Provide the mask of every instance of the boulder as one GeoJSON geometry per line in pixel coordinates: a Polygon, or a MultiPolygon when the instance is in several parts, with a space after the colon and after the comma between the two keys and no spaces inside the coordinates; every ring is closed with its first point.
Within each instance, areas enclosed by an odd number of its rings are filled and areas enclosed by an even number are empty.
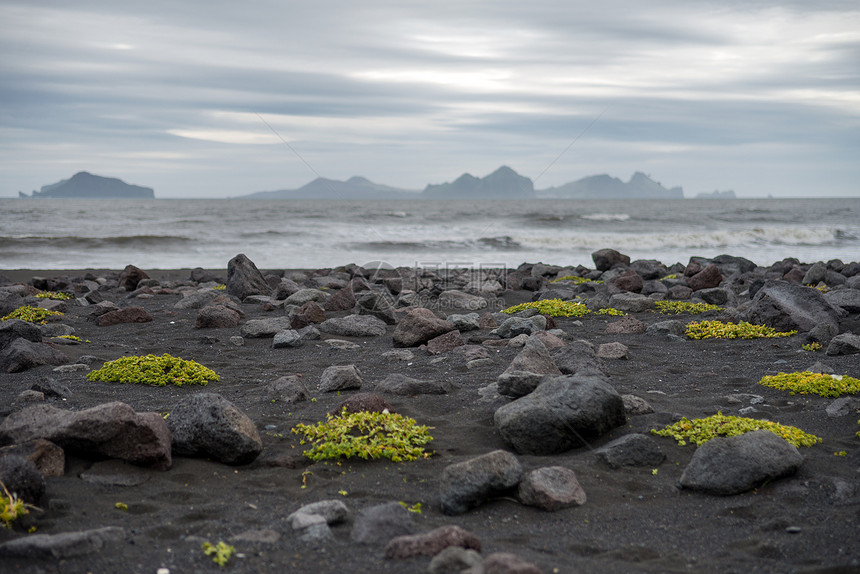
{"type": "Polygon", "coordinates": [[[472,508],[480,505],[491,496],[501,494],[517,486],[523,475],[523,469],[516,457],[510,453],[500,449],[469,460],[450,465],[443,470],[440,482],[440,500],[442,512],[449,515],[461,514],[472,508]]]}
{"type": "Polygon", "coordinates": [[[304,341],[301,335],[295,329],[288,329],[279,332],[274,335],[272,345],[273,350],[274,349],[298,347],[302,345],[304,341]]]}
{"type": "Polygon", "coordinates": [[[826,355],[831,356],[844,355],[848,355],[860,353],[860,336],[849,332],[845,332],[832,338],[826,350],[826,355]]]}
{"type": "Polygon", "coordinates": [[[354,308],[356,304],[354,293],[352,286],[348,285],[348,286],[336,291],[324,302],[323,306],[324,310],[333,312],[350,310],[354,308]]]}
{"type": "Polygon", "coordinates": [[[192,395],[178,402],[170,412],[167,422],[173,437],[173,452],[179,456],[206,457],[229,465],[239,465],[251,463],[262,451],[263,445],[256,427],[251,419],[221,395],[206,392],[192,395]]]}
{"type": "Polygon", "coordinates": [[[455,309],[461,311],[471,312],[481,310],[488,306],[488,301],[483,297],[477,295],[471,294],[456,290],[450,290],[442,292],[439,296],[438,302],[440,306],[455,309]]]}
{"type": "Polygon", "coordinates": [[[126,535],[125,529],[115,526],[110,526],[86,531],[66,532],[56,534],[34,534],[10,540],[0,545],[0,557],[9,557],[35,559],[52,559],[56,561],[101,551],[107,544],[120,542],[126,535]]]}
{"type": "Polygon", "coordinates": [[[288,375],[280,377],[266,386],[265,391],[266,399],[270,401],[276,401],[290,404],[304,401],[310,399],[310,393],[298,375],[288,375]]]}
{"type": "Polygon", "coordinates": [[[506,318],[496,330],[496,334],[502,338],[512,338],[522,334],[529,335],[546,328],[546,318],[542,315],[537,314],[530,317],[524,317],[518,316],[506,318]]]}
{"type": "Polygon", "coordinates": [[[15,340],[21,338],[37,343],[42,343],[42,331],[38,326],[32,323],[18,319],[11,319],[0,322],[0,350],[2,350],[15,340]]]}
{"type": "Polygon", "coordinates": [[[319,390],[323,392],[330,392],[354,389],[360,389],[363,381],[360,371],[354,364],[348,365],[335,365],[327,367],[322,373],[319,385],[319,390]]]}
{"type": "Polygon", "coordinates": [[[338,336],[363,337],[370,337],[381,336],[386,333],[386,324],[383,320],[371,315],[350,315],[342,318],[330,318],[319,324],[319,330],[325,333],[338,336]]]}
{"type": "Polygon", "coordinates": [[[711,494],[722,495],[738,494],[752,489],[765,482],[794,474],[802,464],[803,458],[795,447],[777,435],[767,430],[759,430],[732,437],[716,437],[699,446],[696,450],[681,476],[680,483],[682,487],[711,494]]]}
{"type": "Polygon", "coordinates": [[[129,406],[120,402],[111,402],[80,411],[71,411],[57,408],[44,404],[35,405],[13,413],[0,424],[0,443],[21,443],[38,439],[45,439],[70,452],[86,456],[98,455],[121,459],[134,464],[164,469],[171,467],[171,433],[161,414],[153,412],[137,413],[129,406]]]}
{"type": "Polygon", "coordinates": [[[16,455],[21,456],[34,463],[41,474],[47,477],[58,477],[64,475],[65,467],[65,454],[62,448],[44,439],[37,439],[18,444],[16,444],[0,448],[0,457],[11,455],[16,455]]]}
{"type": "Polygon", "coordinates": [[[289,317],[274,317],[263,319],[252,319],[245,322],[240,329],[240,333],[243,337],[250,338],[263,338],[274,337],[274,335],[282,331],[291,329],[292,325],[289,317]]]}
{"type": "Polygon", "coordinates": [[[153,317],[144,309],[138,306],[132,306],[115,310],[102,314],[98,318],[98,325],[101,327],[111,326],[119,324],[136,323],[143,323],[153,321],[153,317]]]}
{"type": "Polygon", "coordinates": [[[639,293],[642,291],[644,284],[642,277],[636,272],[632,268],[621,275],[615,278],[612,282],[613,285],[622,291],[639,293]]]}
{"type": "Polygon", "coordinates": [[[434,556],[446,548],[455,546],[480,552],[481,548],[480,539],[474,534],[456,525],[445,525],[425,533],[410,535],[399,536],[390,540],[385,549],[385,556],[389,559],[403,559],[418,556],[434,556]]]}
{"type": "Polygon", "coordinates": [[[397,502],[389,502],[383,504],[367,507],[360,511],[354,521],[350,536],[352,541],[362,544],[382,545],[388,543],[394,537],[411,534],[414,529],[411,515],[406,508],[397,502]]]}
{"type": "Polygon", "coordinates": [[[646,332],[646,328],[645,324],[634,317],[628,315],[621,318],[620,320],[609,323],[606,327],[604,332],[608,334],[641,334],[646,332]]]}
{"type": "Polygon", "coordinates": [[[612,295],[609,301],[609,306],[624,312],[631,313],[640,313],[653,308],[653,300],[644,295],[628,292],[623,292],[612,295]]]}
{"type": "Polygon", "coordinates": [[[573,342],[566,346],[554,349],[550,353],[553,360],[562,374],[571,375],[577,374],[592,375],[598,375],[603,373],[600,362],[596,356],[594,347],[586,341],[580,340],[573,342]]]}
{"type": "Polygon", "coordinates": [[[536,336],[532,336],[527,339],[522,350],[513,360],[505,372],[523,371],[540,374],[560,375],[561,372],[553,360],[552,356],[540,339],[536,336]]]}
{"type": "MultiPolygon", "coordinates": [[[[46,488],[45,478],[33,462],[22,456],[13,453],[0,457],[0,485],[10,493],[14,493],[19,499],[28,504],[37,505],[45,492],[46,488]]],[[[1,488],[0,495],[6,495],[1,488]]]]}
{"type": "Polygon", "coordinates": [[[418,346],[440,335],[454,330],[454,325],[448,321],[438,318],[431,310],[424,308],[416,308],[407,312],[395,329],[393,336],[394,347],[413,347],[418,346]]]}
{"type": "Polygon", "coordinates": [[[459,331],[454,330],[427,341],[427,350],[429,353],[434,355],[450,351],[460,346],[464,346],[465,342],[462,337],[459,331]]]}
{"type": "Polygon", "coordinates": [[[656,467],[665,460],[665,456],[657,442],[648,436],[637,433],[630,433],[608,443],[595,451],[597,459],[614,469],[625,467],[639,467],[643,466],[656,467]]]}
{"type": "Polygon", "coordinates": [[[251,295],[269,295],[272,291],[271,287],[253,262],[245,254],[238,254],[229,261],[227,267],[227,277],[226,290],[229,294],[242,300],[251,295]]]}
{"type": "Polygon", "coordinates": [[[196,315],[194,328],[198,329],[209,328],[234,328],[239,325],[241,318],[241,314],[235,310],[224,305],[210,304],[201,308],[196,315]]]}
{"type": "Polygon", "coordinates": [[[625,345],[619,342],[613,342],[609,343],[604,343],[599,345],[596,356],[601,359],[620,360],[629,358],[629,348],[625,345]]]}
{"type": "Polygon", "coordinates": [[[595,268],[600,271],[606,271],[616,265],[622,265],[626,266],[630,264],[630,258],[613,249],[602,249],[592,253],[592,259],[595,265],[595,268]]]}
{"type": "Polygon", "coordinates": [[[494,422],[504,440],[517,452],[526,454],[557,454],[578,446],[585,446],[587,441],[597,438],[626,422],[623,401],[618,393],[603,377],[595,376],[572,375],[566,376],[546,377],[533,392],[499,408],[494,414],[494,422]]]}
{"type": "Polygon", "coordinates": [[[298,291],[292,294],[285,299],[285,304],[301,306],[311,301],[324,303],[329,298],[329,294],[325,291],[317,289],[305,288],[298,291]]]}
{"type": "Polygon", "coordinates": [[[583,505],[586,501],[586,493],[578,481],[575,472],[562,466],[541,467],[526,474],[518,486],[518,498],[523,504],[540,508],[547,511],[554,511],[570,507],[583,505]]]}
{"type": "Polygon", "coordinates": [[[358,314],[363,315],[369,315],[380,319],[391,326],[397,323],[395,312],[397,305],[392,295],[386,290],[382,290],[372,289],[355,293],[356,306],[358,314]]]}
{"type": "Polygon", "coordinates": [[[127,265],[119,275],[118,280],[118,286],[128,292],[136,290],[139,282],[150,277],[145,272],[133,265],[127,265]]]}
{"type": "Polygon", "coordinates": [[[688,287],[694,292],[704,289],[714,288],[719,286],[723,278],[722,274],[716,265],[710,264],[697,273],[687,278],[686,282],[688,287]]]}
{"type": "Polygon", "coordinates": [[[62,365],[70,362],[69,357],[45,343],[35,342],[25,338],[17,338],[5,346],[0,353],[0,369],[9,373],[19,372],[42,365],[62,365]]]}
{"type": "Polygon", "coordinates": [[[830,324],[837,327],[843,312],[829,303],[818,289],[791,284],[781,281],[767,281],[755,295],[744,318],[751,323],[767,325],[780,331],[798,330],[809,331],[820,324],[830,324]]]}
{"type": "Polygon", "coordinates": [[[534,391],[545,375],[527,371],[506,371],[497,378],[498,393],[502,395],[514,398],[518,398],[526,395],[534,391]]]}
{"type": "Polygon", "coordinates": [[[449,321],[454,325],[456,329],[462,332],[477,330],[481,329],[479,322],[480,317],[479,317],[478,313],[469,313],[467,314],[449,314],[447,320],[449,321]]]}
{"type": "Polygon", "coordinates": [[[480,554],[474,550],[467,549],[457,546],[449,546],[434,556],[430,562],[428,569],[429,574],[456,574],[478,572],[483,572],[483,560],[480,554]]]}
{"type": "Polygon", "coordinates": [[[825,300],[832,305],[839,307],[850,313],[860,313],[860,289],[837,289],[824,294],[825,300]]]}

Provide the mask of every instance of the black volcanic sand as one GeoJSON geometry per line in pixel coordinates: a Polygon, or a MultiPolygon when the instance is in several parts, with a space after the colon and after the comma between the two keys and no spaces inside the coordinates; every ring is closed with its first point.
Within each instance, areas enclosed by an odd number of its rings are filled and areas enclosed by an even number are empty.
{"type": "MultiPolygon", "coordinates": [[[[471,370],[453,352],[434,356],[418,349],[410,362],[382,359],[382,353],[392,349],[392,326],[385,337],[354,339],[362,350],[333,350],[316,340],[299,348],[271,349],[272,339],[247,339],[240,348],[229,341],[240,329],[194,330],[195,310],[174,310],[179,293],[128,302],[148,309],[154,322],[101,328],[85,319],[87,307],[72,307],[62,320],[90,343],[62,348],[73,359],[86,353],[108,361],[124,355],[168,354],[198,361],[219,373],[222,379],[205,387],[153,387],[85,381],[85,373],[58,374],[48,365],[16,374],[0,373],[0,416],[22,407],[17,395],[49,377],[71,387],[69,399],[46,399],[60,408],[81,409],[119,399],[139,411],[169,412],[179,399],[201,391],[218,392],[250,416],[263,438],[264,451],[255,463],[235,468],[205,460],[176,457],[170,471],[155,471],[118,463],[68,457],[64,477],[49,479],[44,511],[32,514],[39,533],[52,534],[111,526],[124,527],[127,537],[93,554],[62,560],[4,560],[0,572],[153,573],[164,566],[172,572],[425,572],[430,559],[386,560],[382,547],[358,545],[350,540],[351,519],[363,508],[391,501],[422,502],[423,513],[413,515],[416,533],[454,523],[478,535],[484,554],[510,551],[546,572],[860,572],[860,505],[857,413],[832,419],[824,411],[833,398],[793,395],[756,384],[763,375],[803,370],[819,359],[837,372],[858,376],[858,356],[830,357],[800,350],[801,338],[745,340],[671,341],[661,336],[604,334],[605,325],[617,318],[593,315],[579,319],[556,319],[561,330],[596,344],[618,341],[630,348],[630,359],[602,362],[617,392],[646,398],[656,413],[628,418],[629,423],[590,445],[555,456],[517,455],[526,470],[558,464],[574,470],[589,499],[584,506],[551,512],[520,505],[511,494],[455,517],[441,514],[437,482],[446,465],[506,447],[492,423],[493,413],[506,399],[483,402],[478,389],[494,382],[520,349],[492,347],[493,365],[471,370]],[[805,459],[799,473],[741,495],[718,497],[678,489],[679,478],[696,447],[676,445],[672,439],[656,437],[668,458],[657,468],[610,469],[596,462],[591,450],[626,433],[662,428],[676,419],[735,413],[749,403],[733,404],[726,395],[747,393],[765,397],[755,416],[798,427],[825,439],[815,447],[799,449],[805,459]],[[315,388],[325,367],[353,363],[362,371],[367,391],[390,373],[453,382],[457,389],[444,396],[385,396],[395,410],[432,427],[434,457],[414,462],[352,461],[309,464],[302,456],[293,425],[320,421],[350,394],[320,393],[315,388]],[[351,509],[350,521],[333,527],[334,540],[324,544],[303,543],[291,530],[285,518],[302,505],[326,499],[340,499],[351,509]],[[300,374],[316,400],[293,404],[273,403],[264,396],[263,386],[285,374],[300,374]],[[137,486],[100,486],[79,478],[84,471],[112,473],[117,468],[147,479],[137,486]],[[239,554],[222,570],[201,552],[201,543],[231,542],[239,554]],[[275,531],[277,541],[246,541],[240,535],[262,530],[275,531]],[[117,501],[128,505],[127,513],[114,508],[117,501]]],[[[247,319],[279,315],[284,311],[264,312],[259,305],[242,304],[247,319]]],[[[76,272],[2,272],[24,282],[34,275],[57,276],[76,272]]],[[[530,300],[530,291],[507,291],[505,306],[530,300]]],[[[187,279],[188,272],[149,272],[158,279],[187,279]]],[[[654,312],[634,315],[647,324],[668,319],[654,312]]],[[[27,534],[0,528],[0,542],[27,534]]],[[[463,334],[487,338],[488,330],[463,334]]]]}

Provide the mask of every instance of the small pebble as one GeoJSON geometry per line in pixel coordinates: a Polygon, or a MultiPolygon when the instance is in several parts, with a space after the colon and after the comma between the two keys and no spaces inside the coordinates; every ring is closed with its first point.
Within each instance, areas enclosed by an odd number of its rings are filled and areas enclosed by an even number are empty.
{"type": "Polygon", "coordinates": [[[796,526],[788,526],[785,530],[787,533],[794,534],[800,533],[802,530],[800,527],[796,526]]]}

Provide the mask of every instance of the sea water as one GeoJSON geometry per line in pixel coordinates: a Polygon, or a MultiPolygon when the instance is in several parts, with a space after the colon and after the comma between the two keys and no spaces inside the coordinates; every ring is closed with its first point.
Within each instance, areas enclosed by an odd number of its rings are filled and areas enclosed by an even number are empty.
{"type": "Polygon", "coordinates": [[[721,254],[741,256],[765,266],[791,256],[805,262],[836,260],[860,261],[860,198],[838,199],[631,200],[429,201],[420,200],[376,201],[252,200],[94,200],[0,199],[0,269],[50,269],[121,268],[130,263],[145,269],[224,268],[231,257],[243,252],[262,269],[313,268],[381,262],[396,266],[515,267],[524,262],[594,267],[590,254],[600,248],[614,248],[634,259],[655,259],[664,263],[687,262],[691,256],[712,257],[721,254]]]}

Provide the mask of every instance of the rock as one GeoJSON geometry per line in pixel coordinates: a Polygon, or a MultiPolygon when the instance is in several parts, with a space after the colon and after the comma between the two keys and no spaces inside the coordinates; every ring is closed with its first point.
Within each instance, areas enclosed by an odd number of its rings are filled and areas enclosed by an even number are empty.
{"type": "Polygon", "coordinates": [[[824,299],[832,305],[839,307],[850,313],[856,313],[860,312],[860,289],[841,289],[833,290],[824,294],[824,299]]]}
{"type": "Polygon", "coordinates": [[[826,350],[826,355],[830,356],[847,355],[860,353],[860,336],[849,332],[845,332],[832,338],[826,350]]]}
{"type": "Polygon", "coordinates": [[[646,296],[635,293],[624,292],[612,295],[609,301],[609,306],[627,313],[640,313],[653,308],[653,300],[646,296]]]}
{"type": "Polygon", "coordinates": [[[341,318],[331,318],[326,320],[319,325],[319,330],[326,333],[338,336],[363,337],[372,337],[385,335],[386,331],[386,324],[383,320],[371,315],[351,315],[341,318]]]}
{"type": "Polygon", "coordinates": [[[745,316],[747,321],[757,324],[764,324],[780,331],[796,330],[806,332],[821,324],[831,324],[838,327],[842,312],[829,303],[817,289],[795,285],[780,281],[767,281],[752,300],[750,307],[745,316]]]}
{"type": "Polygon", "coordinates": [[[502,338],[512,338],[522,334],[529,335],[540,330],[546,329],[546,317],[537,314],[530,317],[510,317],[504,320],[500,326],[496,330],[496,334],[502,338]]]}
{"type": "Polygon", "coordinates": [[[200,309],[195,319],[195,323],[194,327],[197,329],[208,328],[234,328],[238,326],[241,319],[241,314],[235,310],[223,305],[207,305],[200,309]]]}
{"type": "Polygon", "coordinates": [[[497,382],[499,394],[514,398],[518,398],[526,395],[534,391],[545,375],[527,371],[515,371],[507,371],[498,376],[497,382]]]}
{"type": "Polygon", "coordinates": [[[458,331],[463,332],[478,330],[481,328],[479,322],[480,317],[479,317],[478,313],[470,313],[466,314],[449,314],[447,320],[451,322],[458,331]]]}
{"type": "Polygon", "coordinates": [[[324,302],[323,307],[326,311],[336,312],[350,310],[354,308],[356,304],[353,289],[350,285],[335,292],[324,302]]]}
{"type": "Polygon", "coordinates": [[[252,319],[245,322],[240,328],[240,332],[243,337],[250,338],[261,338],[274,337],[274,335],[282,331],[291,329],[292,325],[289,317],[274,317],[263,319],[252,319]]]}
{"type": "Polygon", "coordinates": [[[326,320],[325,310],[316,301],[308,301],[301,306],[296,314],[291,317],[291,323],[293,327],[297,329],[302,328],[311,324],[319,324],[326,320]]]}
{"type": "Polygon", "coordinates": [[[823,281],[827,270],[825,263],[819,261],[810,267],[805,274],[802,280],[802,285],[810,285],[814,286],[823,281]]]}
{"type": "Polygon", "coordinates": [[[390,540],[385,549],[385,556],[389,559],[403,559],[418,556],[434,556],[446,548],[455,546],[480,552],[481,548],[480,539],[474,534],[456,525],[445,525],[421,534],[399,536],[390,540]]]}
{"type": "Polygon", "coordinates": [[[45,439],[68,451],[86,456],[99,455],[121,459],[135,464],[163,469],[171,467],[171,434],[161,414],[153,412],[137,413],[129,406],[120,402],[111,402],[80,411],[69,411],[42,404],[32,406],[11,414],[0,425],[0,443],[22,443],[37,439],[45,439]]]}
{"type": "Polygon", "coordinates": [[[381,382],[376,385],[376,390],[379,392],[407,396],[411,396],[425,394],[445,394],[452,390],[452,384],[440,381],[430,381],[414,379],[399,373],[394,373],[389,375],[381,382]]]}
{"type": "Polygon", "coordinates": [[[853,397],[846,396],[838,398],[833,401],[826,407],[825,411],[829,417],[834,418],[845,416],[857,411],[860,406],[860,399],[853,397]]]}
{"type": "Polygon", "coordinates": [[[265,388],[265,395],[267,400],[281,402],[289,404],[301,402],[310,399],[310,394],[299,376],[295,375],[281,376],[265,388]]]}
{"type": "Polygon", "coordinates": [[[586,501],[586,494],[577,479],[573,470],[559,466],[540,468],[527,473],[519,484],[518,489],[518,497],[522,504],[537,507],[547,511],[554,511],[570,507],[583,505],[586,501]]]}
{"type": "Polygon", "coordinates": [[[7,345],[0,353],[0,369],[8,373],[17,373],[35,367],[43,365],[60,365],[70,362],[69,358],[61,352],[46,344],[34,342],[24,338],[17,338],[7,345]]]}
{"type": "Polygon", "coordinates": [[[512,553],[498,552],[491,554],[485,559],[480,573],[471,571],[468,571],[464,574],[541,574],[541,570],[536,565],[526,562],[512,553]]]}
{"type": "Polygon", "coordinates": [[[430,562],[428,572],[432,574],[460,574],[471,568],[482,568],[483,560],[478,552],[457,546],[449,546],[434,556],[430,562]]]}
{"type": "Polygon", "coordinates": [[[537,331],[532,335],[542,342],[548,351],[553,351],[554,349],[566,346],[566,342],[554,334],[548,331],[537,331]]]}
{"type": "MultiPolygon", "coordinates": [[[[8,492],[16,495],[19,499],[28,504],[37,505],[45,492],[46,486],[45,478],[33,462],[22,456],[14,454],[8,454],[0,457],[0,483],[8,492]]],[[[0,495],[5,495],[1,488],[0,495]]]]}
{"type": "Polygon", "coordinates": [[[657,442],[645,435],[637,433],[630,433],[608,443],[595,451],[596,458],[611,468],[616,469],[629,466],[636,467],[648,466],[656,467],[666,459],[657,442]]]}
{"type": "Polygon", "coordinates": [[[719,286],[723,278],[722,274],[716,265],[710,264],[697,273],[687,278],[686,282],[688,287],[694,292],[704,289],[714,288],[719,286]]]}
{"type": "Polygon", "coordinates": [[[293,329],[289,329],[287,330],[281,331],[274,336],[272,346],[273,349],[296,347],[303,345],[303,339],[297,331],[293,329]]]}
{"type": "Polygon", "coordinates": [[[287,522],[293,527],[293,523],[299,515],[320,516],[327,525],[335,525],[345,522],[349,514],[347,506],[341,500],[323,500],[316,502],[304,505],[294,512],[287,516],[287,522]]]}
{"type": "Polygon", "coordinates": [[[440,306],[470,312],[485,309],[488,305],[488,301],[484,298],[480,296],[471,294],[456,290],[448,290],[441,293],[438,301],[440,306]]]}
{"type": "Polygon", "coordinates": [[[64,475],[65,459],[65,454],[62,448],[44,439],[38,439],[0,448],[0,457],[11,455],[16,455],[21,456],[34,463],[41,474],[47,477],[58,477],[64,475]]]}
{"type": "Polygon", "coordinates": [[[566,376],[546,377],[533,392],[499,408],[494,414],[494,422],[504,440],[517,452],[526,454],[557,454],[578,446],[584,446],[586,441],[599,437],[626,422],[622,398],[602,377],[574,375],[566,376]]]}
{"type": "Polygon", "coordinates": [[[598,348],[596,355],[598,358],[614,360],[627,359],[629,358],[629,348],[620,342],[613,342],[611,343],[607,343],[601,344],[598,348]]]}
{"type": "Polygon", "coordinates": [[[107,312],[99,316],[97,324],[101,327],[111,326],[119,324],[132,323],[143,323],[153,321],[153,318],[143,307],[134,306],[107,312]]]}
{"type": "Polygon", "coordinates": [[[173,452],[180,456],[207,457],[225,464],[238,465],[251,463],[262,451],[263,445],[255,425],[251,419],[225,398],[215,393],[204,392],[192,395],[179,401],[170,412],[167,422],[173,437],[173,452]]]}
{"type": "Polygon", "coordinates": [[[646,328],[645,324],[634,317],[628,315],[621,318],[620,320],[609,323],[605,329],[605,333],[610,334],[641,334],[646,332],[646,328]]]}
{"type": "Polygon", "coordinates": [[[4,289],[0,289],[0,317],[8,315],[16,309],[24,305],[24,302],[22,296],[16,293],[11,292],[4,289]]]}
{"type": "Polygon", "coordinates": [[[408,510],[397,502],[391,502],[365,508],[356,516],[350,535],[352,541],[362,544],[382,545],[387,543],[394,537],[411,534],[413,530],[412,518],[408,510]]]}
{"type": "Polygon", "coordinates": [[[4,349],[11,343],[17,339],[22,338],[32,342],[38,343],[42,343],[42,333],[38,326],[29,322],[18,319],[11,319],[0,322],[0,350],[4,349]]]}
{"type": "Polygon", "coordinates": [[[448,321],[438,318],[431,310],[423,308],[416,308],[407,312],[395,329],[393,336],[394,347],[414,347],[422,344],[438,336],[454,330],[453,324],[448,321]]]}
{"type": "Polygon", "coordinates": [[[624,405],[625,413],[629,416],[637,416],[655,412],[654,411],[650,404],[644,399],[635,395],[627,394],[621,396],[624,405]]]}
{"type": "Polygon", "coordinates": [[[599,375],[603,372],[594,350],[590,343],[580,340],[563,347],[555,349],[550,353],[553,360],[562,374],[572,375],[577,374],[586,374],[599,375]]]}
{"type": "Polygon", "coordinates": [[[245,254],[238,254],[229,261],[227,267],[227,274],[226,291],[231,295],[243,300],[247,297],[253,295],[269,295],[272,289],[254,263],[245,254]]]}
{"type": "Polygon", "coordinates": [[[797,448],[770,431],[759,430],[732,437],[717,437],[709,440],[697,448],[680,478],[680,483],[682,487],[711,494],[722,495],[738,494],[750,490],[764,482],[769,481],[793,474],[798,470],[803,460],[797,448]]]}
{"type": "Polygon", "coordinates": [[[686,300],[690,299],[693,291],[685,285],[674,285],[669,288],[666,294],[667,299],[672,300],[686,300]]]}
{"type": "Polygon", "coordinates": [[[513,360],[505,372],[524,371],[541,374],[559,375],[561,372],[553,360],[552,356],[537,336],[531,336],[527,340],[522,350],[513,360]]]}
{"type": "Polygon", "coordinates": [[[363,315],[369,315],[380,319],[391,326],[397,323],[397,318],[395,314],[397,304],[391,294],[386,290],[376,290],[374,289],[355,293],[356,307],[358,314],[363,315]]]}
{"type": "Polygon", "coordinates": [[[454,330],[434,338],[427,342],[427,350],[429,353],[434,355],[450,351],[460,346],[464,346],[465,342],[462,337],[459,331],[454,330]]]}
{"type": "Polygon", "coordinates": [[[503,493],[515,487],[520,481],[523,475],[523,469],[516,457],[511,453],[501,450],[496,450],[469,460],[450,465],[443,470],[440,482],[440,500],[442,513],[450,515],[461,514],[472,508],[480,505],[489,497],[503,493]]]}
{"type": "Polygon", "coordinates": [[[322,342],[327,345],[332,349],[343,350],[354,350],[359,349],[362,347],[355,343],[348,341],[340,339],[327,339],[322,342]]]}
{"type": "Polygon", "coordinates": [[[708,304],[720,306],[725,305],[731,300],[731,292],[727,289],[716,287],[714,288],[707,288],[696,291],[694,296],[696,301],[700,301],[708,304]]]}
{"type": "Polygon", "coordinates": [[[480,316],[479,321],[479,327],[482,329],[494,329],[498,327],[498,324],[495,319],[492,313],[486,312],[480,316]]]}
{"type": "Polygon", "coordinates": [[[354,389],[360,389],[363,381],[360,371],[354,364],[348,365],[334,365],[327,368],[322,373],[318,389],[323,392],[330,392],[354,389]]]}
{"type": "Polygon", "coordinates": [[[39,559],[50,558],[57,560],[99,552],[108,544],[121,541],[126,535],[125,529],[114,526],[84,531],[63,533],[50,535],[46,534],[34,534],[8,541],[0,545],[0,557],[9,557],[39,559]]]}
{"type": "Polygon", "coordinates": [[[150,277],[145,272],[133,265],[127,265],[122,272],[120,272],[118,280],[118,286],[128,292],[136,290],[139,282],[150,277]]]}
{"type": "Polygon", "coordinates": [[[382,357],[389,360],[406,361],[410,361],[414,358],[414,354],[410,351],[405,349],[396,349],[382,353],[382,357]]]}
{"type": "Polygon", "coordinates": [[[655,260],[637,260],[630,263],[629,267],[642,277],[642,279],[646,281],[659,279],[669,274],[669,270],[662,262],[655,260]]]}
{"type": "Polygon", "coordinates": [[[645,333],[650,336],[662,336],[664,337],[670,334],[679,337],[684,337],[686,330],[686,326],[683,322],[676,320],[667,320],[651,324],[646,328],[645,333]]]}
{"type": "Polygon", "coordinates": [[[627,266],[630,264],[630,260],[629,256],[624,255],[613,249],[602,249],[592,253],[592,259],[595,264],[595,268],[599,271],[606,271],[616,265],[622,265],[627,266]]]}
{"type": "Polygon", "coordinates": [[[387,410],[391,413],[395,412],[394,408],[385,401],[380,395],[373,393],[357,393],[345,400],[336,408],[332,410],[330,414],[341,414],[345,408],[347,413],[366,412],[382,412],[387,410]]]}
{"type": "Polygon", "coordinates": [[[632,268],[621,275],[615,278],[612,282],[613,285],[622,291],[639,293],[642,291],[644,284],[642,277],[636,272],[632,268]]]}

